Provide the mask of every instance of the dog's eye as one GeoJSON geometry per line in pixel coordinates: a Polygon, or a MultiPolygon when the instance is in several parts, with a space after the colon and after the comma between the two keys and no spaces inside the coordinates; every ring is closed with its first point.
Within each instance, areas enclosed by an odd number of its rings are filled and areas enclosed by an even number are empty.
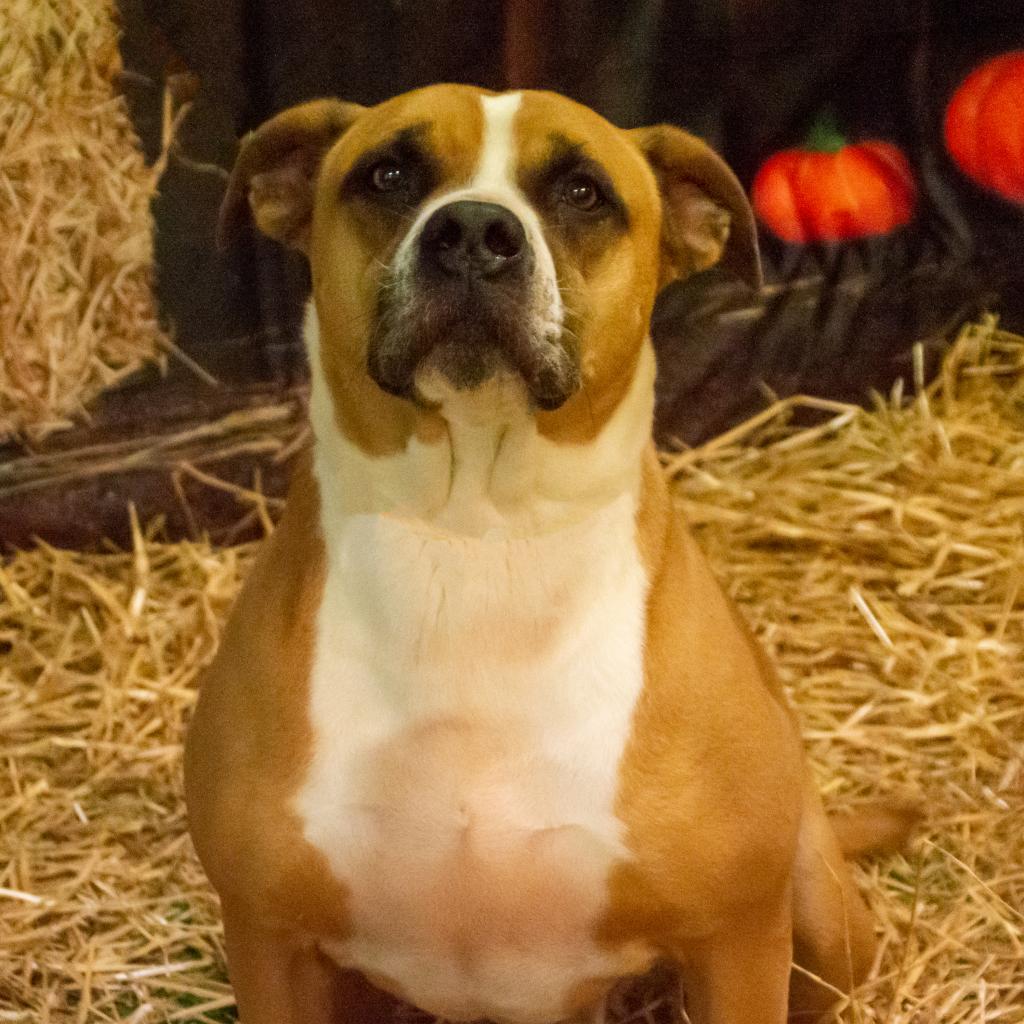
{"type": "Polygon", "coordinates": [[[380,161],[371,171],[371,182],[374,189],[382,193],[391,193],[402,189],[406,184],[406,174],[403,168],[392,160],[380,161]]]}
{"type": "Polygon", "coordinates": [[[584,175],[574,175],[565,185],[562,191],[562,199],[569,205],[577,209],[588,212],[596,209],[603,204],[603,197],[599,186],[594,180],[584,175]]]}

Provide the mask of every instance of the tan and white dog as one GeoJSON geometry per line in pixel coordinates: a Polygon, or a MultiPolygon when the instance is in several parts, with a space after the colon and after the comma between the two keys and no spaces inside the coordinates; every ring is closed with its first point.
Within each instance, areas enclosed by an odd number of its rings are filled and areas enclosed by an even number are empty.
{"type": "Polygon", "coordinates": [[[804,765],[798,731],[777,679],[672,507],[650,440],[655,362],[647,326],[658,287],[723,259],[754,284],[760,275],[752,214],[739,183],[708,146],[673,126],[623,131],[562,96],[440,85],[369,108],[327,99],[287,110],[244,139],[222,217],[227,235],[251,215],[262,232],[307,253],[314,287],[305,328],[312,373],[313,456],[295,477],[285,516],[252,571],[203,684],[186,751],[187,798],[196,847],[223,904],[229,966],[244,1024],[364,1024],[388,1009],[382,990],[447,1019],[546,1024],[591,1013],[614,982],[664,959],[678,964],[693,1024],[781,1024],[789,1011],[813,1020],[866,973],[873,955],[872,926],[804,765]]]}

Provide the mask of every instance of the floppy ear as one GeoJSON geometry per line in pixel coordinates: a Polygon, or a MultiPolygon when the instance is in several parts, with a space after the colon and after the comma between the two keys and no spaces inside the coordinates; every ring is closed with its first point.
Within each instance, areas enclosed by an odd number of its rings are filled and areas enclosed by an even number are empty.
{"type": "Polygon", "coordinates": [[[221,207],[217,230],[217,245],[223,249],[232,242],[250,215],[259,229],[268,236],[295,248],[306,249],[312,212],[314,183],[323,157],[365,108],[335,99],[319,99],[285,110],[243,138],[221,207]]]}
{"type": "Polygon", "coordinates": [[[744,189],[724,161],[702,140],[674,126],[660,125],[632,130],[628,133],[652,167],[658,182],[663,206],[661,285],[720,263],[756,290],[763,283],[754,215],[744,189]]]}

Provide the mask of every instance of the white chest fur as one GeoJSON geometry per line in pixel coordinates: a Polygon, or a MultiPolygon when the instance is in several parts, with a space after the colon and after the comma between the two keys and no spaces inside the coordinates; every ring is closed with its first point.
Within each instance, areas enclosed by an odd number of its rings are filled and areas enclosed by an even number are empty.
{"type": "Polygon", "coordinates": [[[422,1007],[460,1020],[484,1016],[521,1022],[557,1020],[575,984],[616,973],[617,964],[593,944],[592,930],[602,910],[608,869],[624,853],[613,808],[618,765],[641,684],[645,575],[636,550],[633,498],[625,495],[577,525],[537,537],[460,537],[415,521],[380,515],[355,515],[331,531],[327,577],[318,623],[310,711],[315,737],[312,764],[296,802],[308,840],[322,851],[351,894],[352,938],[327,950],[340,961],[391,979],[422,1007]]]}
{"type": "Polygon", "coordinates": [[[576,985],[634,969],[593,942],[594,927],[604,910],[609,868],[625,854],[614,806],[619,764],[640,690],[647,577],[637,548],[635,512],[640,454],[648,436],[654,359],[646,349],[629,395],[595,441],[584,448],[563,448],[542,440],[511,399],[506,423],[478,423],[472,401],[451,409],[448,438],[430,447],[411,442],[406,452],[370,460],[338,433],[316,356],[315,316],[307,323],[314,375],[311,405],[328,569],[317,624],[309,711],[314,740],[310,767],[294,802],[306,834],[350,892],[351,936],[324,948],[337,960],[398,984],[413,1003],[451,1019],[489,1018],[527,1024],[556,1021],[576,985]]]}

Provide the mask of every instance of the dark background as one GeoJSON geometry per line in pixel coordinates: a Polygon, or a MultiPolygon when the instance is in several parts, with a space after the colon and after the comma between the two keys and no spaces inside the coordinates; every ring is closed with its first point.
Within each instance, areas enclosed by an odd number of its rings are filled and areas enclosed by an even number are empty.
{"type": "Polygon", "coordinates": [[[920,196],[912,223],[880,238],[804,246],[784,245],[765,231],[762,241],[769,285],[756,297],[715,269],[663,292],[652,325],[659,358],[656,434],[662,443],[698,443],[762,408],[770,396],[806,392],[855,401],[911,375],[911,350],[920,342],[930,370],[960,323],[990,309],[1011,329],[1024,330],[1024,208],[985,192],[960,173],[943,149],[942,118],[951,94],[973,67],[990,56],[1024,47],[1024,0],[547,0],[120,0],[124,91],[148,159],[158,158],[165,92],[190,103],[155,201],[158,306],[179,347],[207,376],[176,359],[165,377],[148,370],[94,405],[90,424],[54,436],[39,452],[0,451],[0,539],[21,547],[37,536],[76,547],[130,539],[126,509],[131,501],[143,522],[163,516],[167,537],[208,533],[219,540],[238,538],[239,495],[198,481],[190,466],[230,484],[281,494],[302,416],[307,371],[297,325],[308,285],[303,260],[254,235],[224,254],[213,246],[217,212],[240,135],[287,106],[326,93],[369,104],[417,86],[448,79],[489,87],[553,87],[590,105],[624,127],[669,120],[707,137],[725,156],[747,187],[768,155],[801,143],[814,119],[829,109],[850,141],[878,138],[900,145],[913,168],[920,196]],[[272,406],[280,412],[272,439],[258,414],[272,406]]]}
{"type": "Polygon", "coordinates": [[[932,355],[955,324],[989,306],[1011,327],[1023,321],[1024,209],[984,193],[955,169],[942,146],[941,119],[948,97],[972,67],[988,56],[1024,46],[1024,0],[631,0],[594,4],[575,0],[230,0],[122,0],[127,90],[134,117],[151,158],[157,152],[161,89],[169,67],[195,73],[199,89],[181,135],[180,158],[171,161],[156,207],[159,301],[183,347],[216,373],[289,380],[303,373],[295,326],[306,283],[301,261],[256,238],[224,257],[215,252],[211,235],[224,179],[188,160],[229,168],[238,136],[286,106],[326,93],[370,104],[419,85],[444,80],[557,89],[586,103],[624,127],[664,120],[688,127],[718,146],[748,187],[759,164],[775,150],[799,144],[817,113],[831,107],[849,139],[881,138],[900,144],[913,164],[921,192],[913,225],[882,239],[800,249],[762,238],[769,280],[777,286],[758,304],[714,272],[664,294],[655,321],[660,358],[658,433],[695,443],[763,404],[763,384],[780,395],[803,390],[855,399],[907,372],[909,347],[922,340],[932,355]]]}

